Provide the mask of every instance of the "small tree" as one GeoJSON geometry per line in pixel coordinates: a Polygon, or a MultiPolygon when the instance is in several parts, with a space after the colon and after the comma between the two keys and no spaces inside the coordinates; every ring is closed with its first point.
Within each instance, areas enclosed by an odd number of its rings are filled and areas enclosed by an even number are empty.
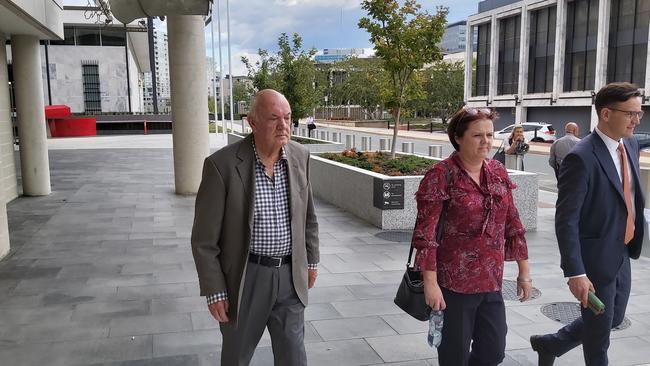
{"type": "Polygon", "coordinates": [[[464,105],[464,64],[461,60],[452,63],[441,61],[436,63],[425,71],[425,87],[427,98],[427,103],[431,110],[432,116],[441,119],[444,124],[457,110],[464,105]]]}
{"type": "Polygon", "coordinates": [[[380,60],[373,58],[367,59],[351,58],[344,61],[338,62],[333,65],[333,70],[343,72],[345,76],[343,82],[332,87],[332,98],[335,103],[342,104],[355,104],[362,107],[367,117],[377,118],[376,112],[383,109],[386,101],[385,99],[388,94],[389,81],[389,77],[382,67],[380,60]]]}
{"type": "Polygon", "coordinates": [[[319,94],[315,87],[316,75],[316,69],[312,59],[316,52],[313,48],[307,51],[302,49],[302,39],[299,34],[294,33],[291,41],[286,33],[282,33],[278,39],[279,50],[275,56],[270,56],[267,50],[259,50],[260,60],[253,66],[247,58],[242,57],[242,61],[247,67],[249,76],[253,81],[253,85],[256,90],[270,88],[280,91],[289,101],[292,111],[292,117],[294,121],[307,116],[311,113],[319,100],[319,94]]]}
{"type": "Polygon", "coordinates": [[[404,97],[407,91],[406,89],[414,72],[422,68],[426,63],[430,63],[441,58],[441,52],[437,46],[443,36],[446,24],[447,8],[438,7],[435,16],[421,10],[421,6],[414,0],[405,0],[401,8],[397,0],[363,0],[362,7],[369,15],[360,19],[358,26],[370,32],[370,40],[375,46],[376,55],[382,59],[384,69],[391,75],[392,92],[395,120],[391,153],[394,159],[402,106],[406,103],[404,97]]]}

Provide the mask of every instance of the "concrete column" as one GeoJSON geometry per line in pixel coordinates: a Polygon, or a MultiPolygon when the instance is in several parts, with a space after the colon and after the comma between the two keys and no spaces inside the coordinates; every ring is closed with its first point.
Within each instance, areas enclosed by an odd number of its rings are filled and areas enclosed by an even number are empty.
{"type": "Polygon", "coordinates": [[[42,72],[38,37],[26,35],[16,35],[11,37],[12,47],[13,72],[15,83],[15,98],[20,139],[20,153],[23,193],[29,196],[40,196],[50,194],[51,190],[44,107],[42,72]]]}
{"type": "Polygon", "coordinates": [[[442,158],[442,145],[429,145],[428,150],[429,156],[432,157],[438,158],[442,158]]]}
{"type": "Polygon", "coordinates": [[[10,246],[7,217],[6,206],[5,202],[0,202],[0,260],[9,252],[10,246]]]}
{"type": "Polygon", "coordinates": [[[609,32],[611,0],[599,0],[598,15],[597,47],[596,50],[596,64],[594,90],[596,92],[601,88],[607,84],[607,72],[608,50],[609,32]]]}
{"type": "Polygon", "coordinates": [[[507,169],[514,170],[522,170],[521,168],[523,164],[523,156],[521,155],[514,155],[506,154],[505,157],[505,166],[507,169]]]}
{"type": "Polygon", "coordinates": [[[354,135],[346,135],[346,144],[345,142],[346,149],[350,149],[355,148],[356,142],[356,136],[354,135]]]}
{"type": "Polygon", "coordinates": [[[515,123],[520,124],[527,121],[527,108],[522,106],[521,104],[515,107],[515,123]]]}
{"type": "Polygon", "coordinates": [[[488,95],[488,103],[491,104],[494,99],[494,96],[497,95],[498,71],[498,67],[499,39],[498,34],[499,30],[498,25],[499,21],[494,13],[491,18],[491,25],[490,64],[489,86],[488,95]]]}
{"type": "Polygon", "coordinates": [[[363,136],[362,138],[361,136],[361,150],[364,151],[368,151],[372,150],[372,141],[371,137],[367,137],[363,136]]]}
{"type": "MultiPolygon", "coordinates": [[[[6,47],[0,47],[0,86],[5,86],[0,88],[0,204],[10,201],[18,196],[16,173],[14,154],[14,143],[10,107],[10,101],[8,83],[8,73],[6,51],[6,47]]],[[[5,39],[5,35],[0,32],[0,40],[5,39]]]]}
{"type": "Polygon", "coordinates": [[[167,22],[168,26],[168,52],[170,71],[170,81],[172,112],[172,123],[175,181],[175,189],[177,194],[195,194],[198,190],[202,175],[203,160],[209,153],[208,109],[207,100],[207,82],[206,77],[204,23],[201,16],[169,16],[167,22]]]}
{"type": "MultiPolygon", "coordinates": [[[[16,184],[14,160],[13,139],[11,127],[10,104],[9,97],[8,80],[6,51],[6,47],[0,45],[0,187],[3,187],[0,191],[0,259],[6,255],[9,251],[10,245],[9,239],[6,206],[7,200],[16,196],[10,193],[10,188],[15,194],[16,188],[16,184]]],[[[0,40],[5,40],[5,35],[0,32],[0,40]]]]}
{"type": "Polygon", "coordinates": [[[405,153],[413,154],[414,152],[414,143],[412,142],[402,142],[402,152],[405,153]]]}
{"type": "MultiPolygon", "coordinates": [[[[529,20],[530,18],[526,2],[523,2],[521,10],[520,47],[518,81],[518,92],[519,102],[523,101],[523,96],[527,94],[528,82],[529,57],[530,35],[530,24],[529,20]]],[[[525,120],[516,118],[516,123],[526,122],[525,120]]],[[[516,114],[522,114],[518,105],[516,114]]]]}
{"type": "Polygon", "coordinates": [[[558,0],[556,12],[556,31],[555,48],[554,63],[553,86],[552,99],[557,100],[559,96],[563,91],[563,83],[566,40],[566,34],[567,26],[566,22],[567,0],[558,0]]]}
{"type": "Polygon", "coordinates": [[[472,87],[473,57],[473,48],[472,50],[473,40],[472,38],[473,34],[473,26],[471,26],[469,22],[467,22],[466,29],[466,38],[465,57],[464,90],[464,100],[466,104],[471,96],[472,87]]]}

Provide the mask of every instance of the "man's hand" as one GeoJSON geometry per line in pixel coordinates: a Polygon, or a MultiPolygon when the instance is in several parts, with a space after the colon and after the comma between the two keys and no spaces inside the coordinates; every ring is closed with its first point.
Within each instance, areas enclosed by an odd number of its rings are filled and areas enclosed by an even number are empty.
{"type": "Polygon", "coordinates": [[[317,269],[309,269],[308,272],[308,288],[310,289],[314,286],[317,276],[317,269]]]}
{"type": "Polygon", "coordinates": [[[227,314],[228,309],[229,305],[228,300],[224,300],[208,305],[209,310],[216,321],[224,323],[229,321],[227,314]]]}
{"type": "Polygon", "coordinates": [[[586,309],[588,305],[588,294],[589,290],[595,292],[593,285],[590,281],[585,275],[581,277],[577,277],[571,278],[568,281],[569,288],[571,292],[582,305],[586,309]]]}

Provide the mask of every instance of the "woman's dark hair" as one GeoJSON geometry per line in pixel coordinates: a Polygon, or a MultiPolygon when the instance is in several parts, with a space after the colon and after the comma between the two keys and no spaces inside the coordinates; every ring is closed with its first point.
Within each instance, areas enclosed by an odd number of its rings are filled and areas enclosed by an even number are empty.
{"type": "Polygon", "coordinates": [[[465,106],[458,110],[451,118],[448,125],[447,132],[451,143],[456,151],[459,151],[459,146],[455,139],[461,137],[462,137],[469,126],[473,122],[486,119],[493,121],[499,117],[495,110],[487,108],[474,108],[465,106]]]}
{"type": "Polygon", "coordinates": [[[625,82],[615,82],[607,85],[600,89],[596,95],[594,104],[599,117],[602,109],[611,106],[616,103],[625,102],[634,97],[641,97],[641,93],[636,85],[625,82]]]}

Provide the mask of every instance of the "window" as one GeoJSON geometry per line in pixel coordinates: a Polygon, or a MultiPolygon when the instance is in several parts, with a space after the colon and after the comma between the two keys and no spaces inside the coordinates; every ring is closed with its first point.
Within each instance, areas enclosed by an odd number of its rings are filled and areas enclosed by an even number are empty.
{"type": "Polygon", "coordinates": [[[596,53],[598,25],[598,0],[576,0],[567,3],[567,24],[564,78],[564,91],[573,91],[590,90],[594,88],[595,79],[596,53]]]}
{"type": "Polygon", "coordinates": [[[473,88],[473,96],[484,96],[488,94],[489,84],[490,62],[490,40],[491,26],[489,22],[475,27],[477,30],[477,34],[476,39],[478,40],[476,45],[477,53],[476,69],[474,73],[473,88]]]}
{"type": "Polygon", "coordinates": [[[611,7],[607,77],[608,82],[631,82],[644,88],[648,36],[650,17],[650,2],[646,0],[612,0],[611,7]]]}
{"type": "Polygon", "coordinates": [[[530,17],[530,36],[528,82],[528,93],[540,93],[551,92],[553,87],[554,60],[555,44],[556,16],[556,7],[550,7],[531,12],[530,17]]]}
{"type": "Polygon", "coordinates": [[[107,28],[101,29],[101,38],[102,46],[126,46],[126,31],[123,29],[107,28]]]}
{"type": "Polygon", "coordinates": [[[64,40],[60,41],[50,41],[50,45],[75,45],[75,40],[74,33],[75,35],[74,29],[75,31],[74,27],[70,26],[64,26],[64,40]]]}
{"type": "Polygon", "coordinates": [[[510,94],[517,94],[518,81],[520,42],[521,15],[511,17],[500,20],[499,33],[499,46],[497,95],[510,94]]]}
{"type": "Polygon", "coordinates": [[[92,113],[101,112],[101,104],[100,83],[98,69],[98,65],[95,63],[82,63],[84,97],[85,113],[92,113]]]}
{"type": "Polygon", "coordinates": [[[100,32],[99,28],[76,28],[76,45],[95,46],[100,46],[100,32]]]}

